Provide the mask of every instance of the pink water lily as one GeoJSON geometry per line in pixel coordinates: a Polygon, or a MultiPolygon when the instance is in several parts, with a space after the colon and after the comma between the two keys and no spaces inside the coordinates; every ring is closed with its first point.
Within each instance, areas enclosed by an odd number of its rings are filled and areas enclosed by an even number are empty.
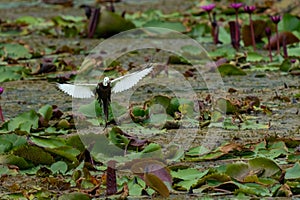
{"type": "Polygon", "coordinates": [[[246,6],[248,5],[244,6],[244,11],[248,13],[249,15],[249,21],[251,33],[252,44],[254,52],[256,49],[256,45],[255,41],[254,28],[252,18],[252,14],[256,8],[257,7],[253,5],[251,6],[246,6]]]}
{"type": "Polygon", "coordinates": [[[211,12],[216,6],[216,4],[207,4],[209,5],[200,6],[200,8],[201,8],[207,12],[211,12]]]}
{"type": "Polygon", "coordinates": [[[232,3],[229,5],[233,8],[237,10],[244,5],[242,4],[244,3],[232,3]]]}
{"type": "Polygon", "coordinates": [[[216,19],[216,13],[213,13],[213,17],[212,19],[211,12],[216,6],[216,4],[207,4],[209,5],[200,6],[200,8],[201,8],[207,12],[208,14],[209,20],[212,26],[212,35],[214,44],[218,44],[219,43],[218,36],[218,25],[216,19]]]}
{"type": "Polygon", "coordinates": [[[235,9],[235,13],[236,17],[235,26],[234,36],[233,45],[236,49],[238,49],[240,45],[239,42],[240,44],[240,28],[238,20],[238,9],[243,6],[243,3],[231,3],[230,6],[235,9]]]}
{"type": "Polygon", "coordinates": [[[277,24],[281,21],[282,17],[283,16],[277,15],[279,16],[271,16],[270,19],[271,19],[273,23],[277,24]]]}
{"type": "Polygon", "coordinates": [[[275,23],[276,27],[276,31],[277,45],[277,54],[280,54],[280,49],[279,38],[278,27],[278,23],[281,21],[282,17],[283,16],[278,15],[276,16],[271,16],[270,18],[273,23],[275,23]]]}
{"type": "Polygon", "coordinates": [[[244,11],[250,14],[252,14],[256,8],[257,7],[253,5],[251,6],[246,6],[248,5],[244,6],[244,11]]]}

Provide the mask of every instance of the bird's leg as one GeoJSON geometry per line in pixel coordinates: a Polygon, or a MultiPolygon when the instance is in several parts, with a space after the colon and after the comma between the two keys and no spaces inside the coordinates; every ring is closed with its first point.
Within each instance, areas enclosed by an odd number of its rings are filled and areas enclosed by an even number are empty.
{"type": "Polygon", "coordinates": [[[107,128],[108,124],[107,120],[105,118],[105,126],[103,130],[105,130],[107,128]]]}
{"type": "Polygon", "coordinates": [[[102,104],[104,105],[103,106],[105,118],[105,129],[108,125],[108,119],[109,115],[108,108],[109,106],[107,102],[102,104]]]}

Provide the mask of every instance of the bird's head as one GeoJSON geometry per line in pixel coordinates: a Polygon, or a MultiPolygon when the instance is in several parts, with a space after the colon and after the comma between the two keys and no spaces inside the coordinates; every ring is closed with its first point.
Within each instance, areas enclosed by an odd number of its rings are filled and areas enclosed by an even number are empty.
{"type": "Polygon", "coordinates": [[[108,85],[110,81],[109,77],[105,77],[103,81],[103,86],[108,86],[108,85]]]}

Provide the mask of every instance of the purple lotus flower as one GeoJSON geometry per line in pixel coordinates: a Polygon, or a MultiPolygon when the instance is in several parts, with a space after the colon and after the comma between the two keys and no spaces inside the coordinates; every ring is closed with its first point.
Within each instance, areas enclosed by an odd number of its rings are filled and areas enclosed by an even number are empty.
{"type": "Polygon", "coordinates": [[[276,31],[275,29],[276,33],[277,47],[277,54],[280,54],[280,45],[279,38],[278,27],[278,23],[281,21],[282,17],[283,16],[278,15],[276,16],[271,16],[270,18],[273,23],[275,23],[276,27],[276,31]]]}
{"type": "Polygon", "coordinates": [[[271,31],[270,27],[266,27],[265,30],[266,36],[269,37],[271,36],[271,31]]]}
{"type": "Polygon", "coordinates": [[[244,6],[244,11],[250,14],[252,14],[256,8],[256,6],[252,5],[254,6],[244,6]]]}
{"type": "Polygon", "coordinates": [[[271,19],[273,23],[277,24],[281,21],[282,17],[283,16],[277,15],[279,16],[271,16],[270,19],[271,19]]]}
{"type": "Polygon", "coordinates": [[[0,87],[0,95],[3,93],[4,89],[3,87],[0,87]]]}
{"type": "Polygon", "coordinates": [[[209,5],[200,6],[200,8],[201,8],[207,12],[211,12],[216,6],[216,4],[207,4],[209,5]]]}
{"type": "Polygon", "coordinates": [[[230,6],[231,7],[237,10],[244,5],[242,4],[244,3],[231,3],[230,6]]]}

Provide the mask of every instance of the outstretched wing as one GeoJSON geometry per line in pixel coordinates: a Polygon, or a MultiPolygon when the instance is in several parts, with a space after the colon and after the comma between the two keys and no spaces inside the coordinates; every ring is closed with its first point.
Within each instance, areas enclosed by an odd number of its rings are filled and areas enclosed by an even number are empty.
{"type": "Polygon", "coordinates": [[[90,98],[94,96],[94,94],[90,88],[88,87],[83,86],[79,85],[65,84],[57,84],[57,87],[64,92],[71,96],[75,98],[90,98]]]}
{"type": "Polygon", "coordinates": [[[117,82],[116,83],[112,89],[112,92],[116,93],[124,91],[131,88],[132,87],[136,84],[143,78],[147,75],[153,70],[153,66],[150,67],[145,69],[141,71],[136,72],[120,77],[113,80],[112,79],[111,83],[117,82]]]}

